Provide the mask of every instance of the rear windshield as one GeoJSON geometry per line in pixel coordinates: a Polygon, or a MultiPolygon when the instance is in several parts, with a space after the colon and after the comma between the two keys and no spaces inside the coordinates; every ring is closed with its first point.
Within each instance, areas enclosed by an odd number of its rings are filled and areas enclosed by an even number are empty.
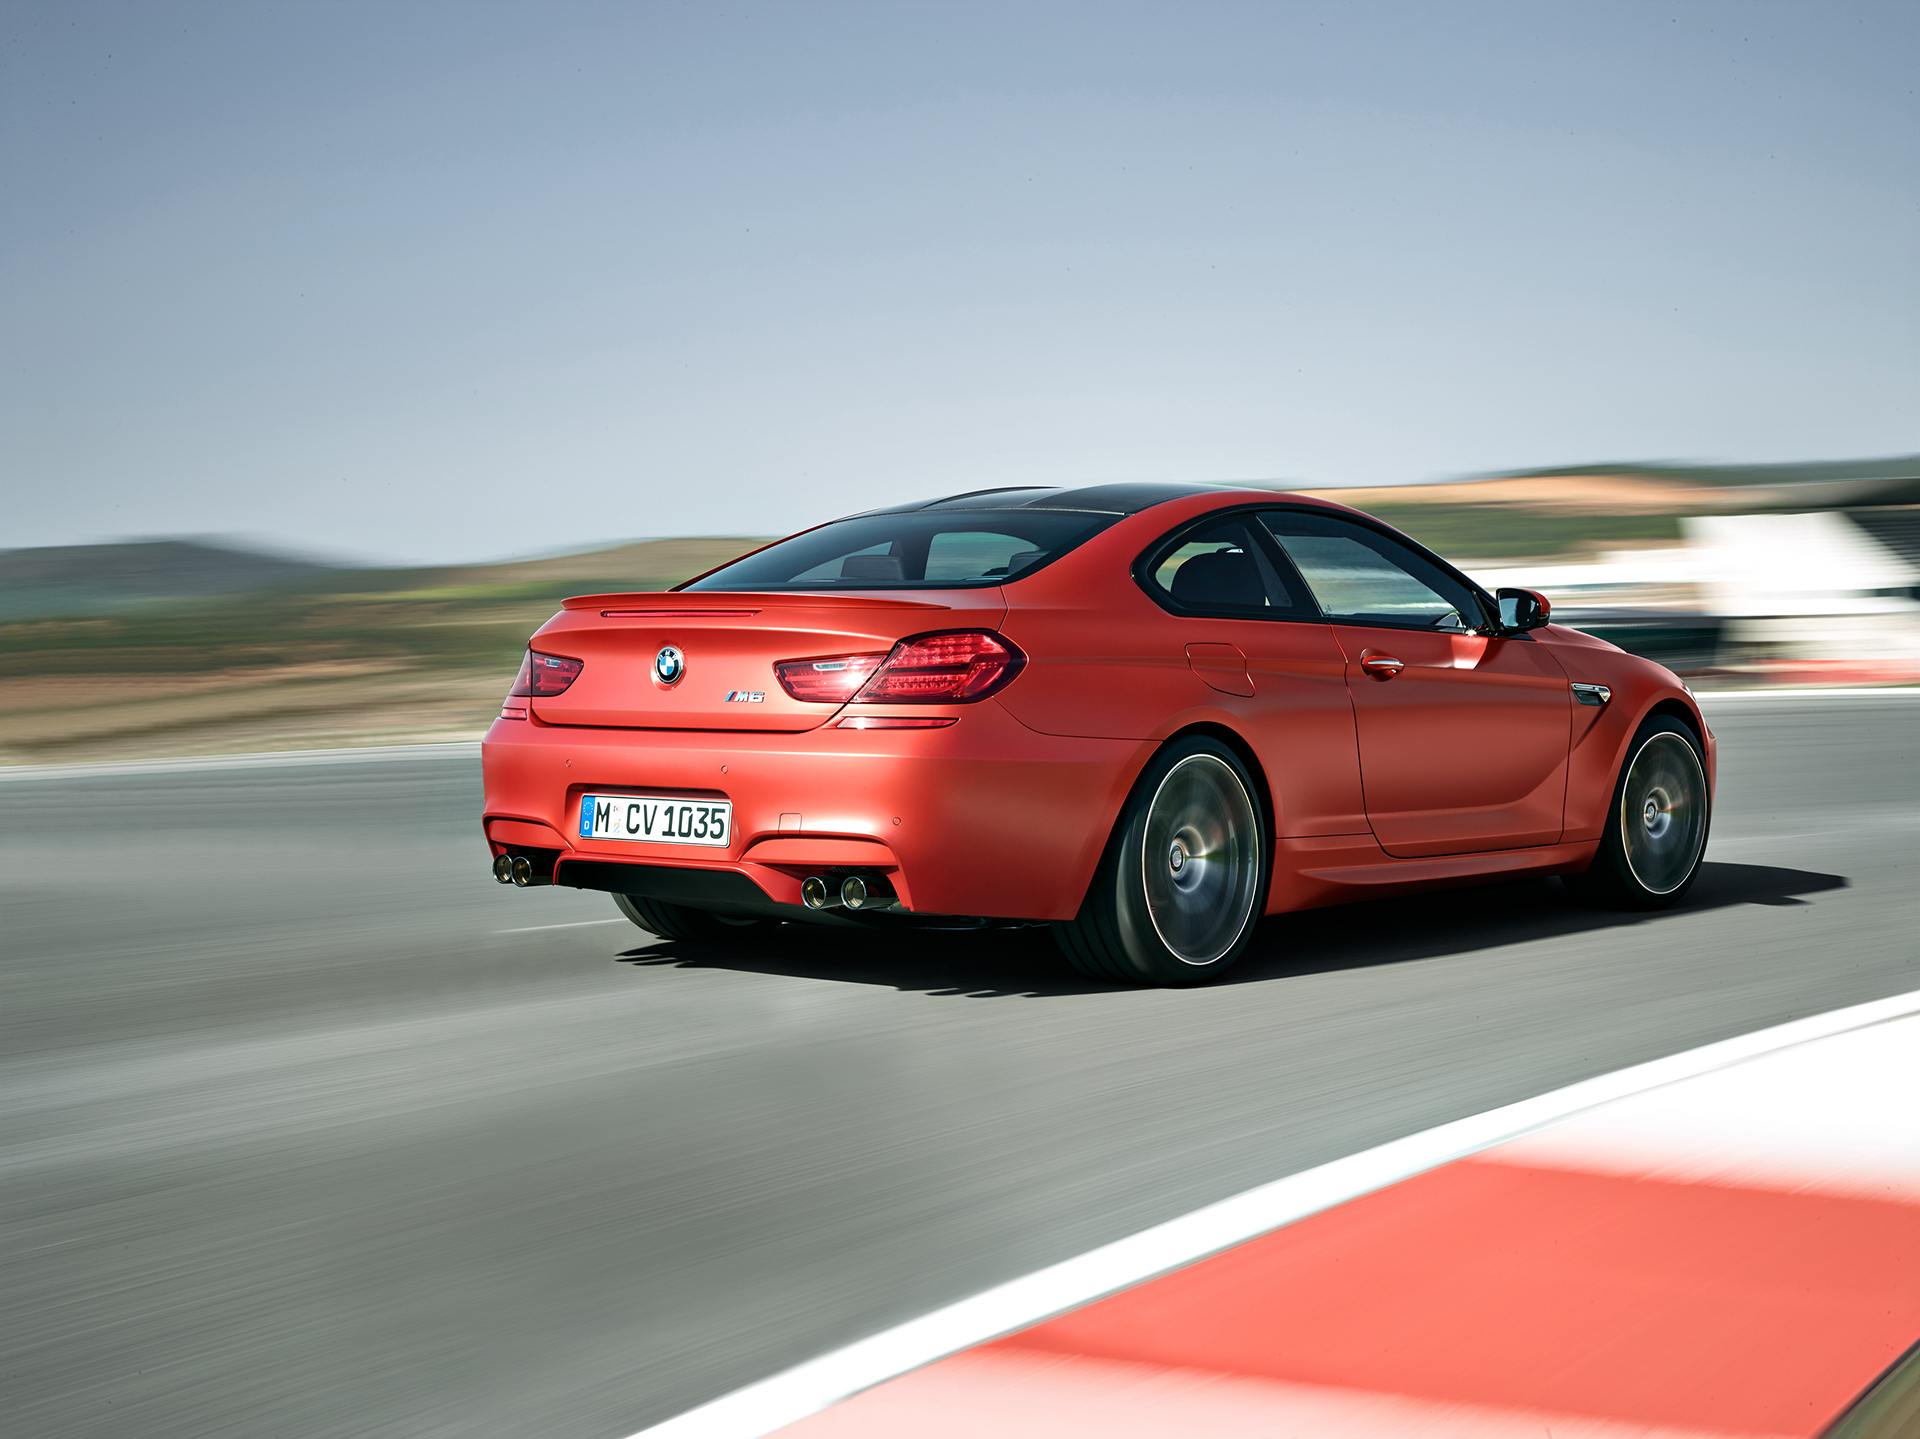
{"type": "Polygon", "coordinates": [[[956,510],[876,514],[839,521],[777,543],[681,588],[694,591],[951,588],[1004,584],[1049,563],[1115,522],[1120,515],[1038,510],[956,510]]]}

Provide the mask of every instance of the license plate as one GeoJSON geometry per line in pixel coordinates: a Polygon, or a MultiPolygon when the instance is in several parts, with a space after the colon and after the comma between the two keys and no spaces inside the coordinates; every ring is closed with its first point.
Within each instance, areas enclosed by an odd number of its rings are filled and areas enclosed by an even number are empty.
{"type": "Polygon", "coordinates": [[[731,804],[727,801],[691,801],[660,797],[625,795],[584,795],[581,800],[578,830],[580,837],[715,847],[727,847],[731,837],[731,804]]]}

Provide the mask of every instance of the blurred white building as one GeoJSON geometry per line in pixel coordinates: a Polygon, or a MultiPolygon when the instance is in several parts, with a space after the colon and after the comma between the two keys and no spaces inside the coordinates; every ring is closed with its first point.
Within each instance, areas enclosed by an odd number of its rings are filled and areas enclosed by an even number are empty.
{"type": "Polygon", "coordinates": [[[1683,624],[1687,616],[1712,617],[1716,630],[1707,632],[1707,651],[1694,658],[1693,666],[1804,680],[1893,681],[1920,679],[1920,569],[1837,510],[1806,513],[1713,515],[1681,520],[1685,544],[1657,549],[1605,552],[1589,563],[1475,569],[1475,578],[1490,588],[1508,585],[1539,589],[1578,626],[1610,637],[1683,624]]]}
{"type": "Polygon", "coordinates": [[[1920,604],[1912,596],[1920,571],[1838,512],[1712,516],[1682,520],[1690,554],[1696,557],[1705,608],[1728,618],[1724,641],[1733,658],[1779,661],[1920,663],[1920,604]]]}

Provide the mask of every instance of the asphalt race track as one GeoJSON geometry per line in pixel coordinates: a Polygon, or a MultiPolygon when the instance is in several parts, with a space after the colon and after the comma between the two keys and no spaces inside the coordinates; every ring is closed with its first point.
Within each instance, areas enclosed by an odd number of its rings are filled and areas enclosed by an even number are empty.
{"type": "Polygon", "coordinates": [[[1920,988],[1920,695],[1724,699],[1708,709],[1722,742],[1721,801],[1704,876],[1683,908],[1648,918],[1587,913],[1541,881],[1268,920],[1251,959],[1216,987],[1186,992],[1111,990],[1076,980],[1041,932],[902,940],[797,932],[760,951],[718,951],[652,942],[596,894],[504,890],[487,877],[472,750],[310,762],[103,769],[0,781],[0,1266],[0,1423],[16,1436],[623,1436],[728,1389],[990,1285],[1247,1187],[1409,1132],[1623,1066],[1819,1011],[1920,988]]]}

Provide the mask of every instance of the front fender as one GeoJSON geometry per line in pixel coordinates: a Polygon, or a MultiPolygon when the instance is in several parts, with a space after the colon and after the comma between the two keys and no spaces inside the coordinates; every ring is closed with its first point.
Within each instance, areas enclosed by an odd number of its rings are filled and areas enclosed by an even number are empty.
{"type": "Polygon", "coordinates": [[[1567,795],[1562,843],[1596,840],[1604,833],[1614,787],[1634,735],[1651,715],[1661,712],[1681,713],[1695,726],[1703,744],[1710,793],[1716,785],[1716,743],[1693,696],[1672,672],[1657,664],[1581,634],[1577,640],[1550,640],[1571,681],[1606,685],[1612,694],[1605,706],[1574,705],[1567,795]]]}

